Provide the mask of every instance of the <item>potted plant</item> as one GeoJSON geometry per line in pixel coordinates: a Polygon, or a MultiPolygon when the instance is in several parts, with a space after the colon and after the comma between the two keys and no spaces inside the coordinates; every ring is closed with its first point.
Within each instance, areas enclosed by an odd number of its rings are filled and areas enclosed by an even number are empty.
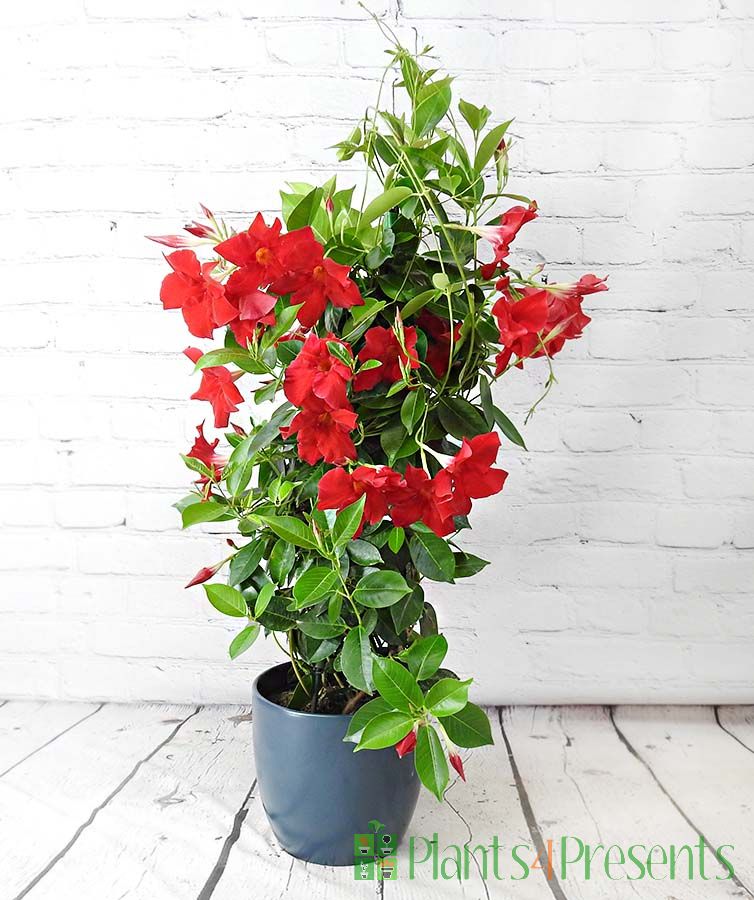
{"type": "Polygon", "coordinates": [[[411,818],[420,782],[441,800],[452,768],[464,778],[460,751],[493,742],[487,715],[467,699],[471,681],[443,667],[448,646],[424,592],[423,581],[453,582],[476,574],[488,563],[464,550],[456,535],[467,527],[473,501],[499,493],[508,473],[494,465],[502,441],[525,447],[518,430],[493,399],[492,383],[532,359],[544,360],[547,394],[554,381],[551,359],[590,322],[581,307],[584,295],[607,289],[603,280],[588,274],[575,283],[547,284],[539,266],[525,274],[507,261],[518,229],[537,217],[536,203],[507,192],[510,121],[489,127],[490,110],[463,100],[453,105],[451,81],[426,62],[430,47],[415,55],[395,43],[383,81],[396,73],[391,106],[379,103],[337,148],[339,160],[362,159],[373,185],[359,200],[333,178],[320,186],[292,182],[282,193],[282,222],[256,215],[245,230],[235,231],[203,206],[203,218],[186,226],[187,235],[153,238],[172,248],[160,295],[165,309],[180,309],[193,337],[207,339],[223,334],[222,347],[185,350],[201,379],[193,398],[210,402],[228,450],[206,436],[203,422],[184,461],[197,477],[192,492],[177,504],[184,525],[235,521],[238,533],[227,556],[199,571],[188,586],[203,583],[209,603],[242,626],[229,647],[232,659],[250,649],[261,633],[275,640],[290,658],[257,678],[253,695],[254,742],[260,793],[274,831],[286,851],[317,863],[348,864],[354,859],[353,837],[376,818],[400,839],[411,818]],[[235,416],[243,401],[251,399],[258,409],[235,416]]]}

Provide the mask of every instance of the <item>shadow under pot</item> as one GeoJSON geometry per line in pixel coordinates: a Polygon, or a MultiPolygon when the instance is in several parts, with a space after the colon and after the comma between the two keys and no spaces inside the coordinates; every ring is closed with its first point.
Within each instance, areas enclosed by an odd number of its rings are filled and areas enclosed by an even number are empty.
{"type": "Polygon", "coordinates": [[[291,665],[283,663],[265,671],[254,681],[252,705],[253,746],[259,793],[272,830],[283,849],[293,856],[315,864],[339,866],[352,865],[361,858],[384,857],[392,853],[404,837],[416,806],[420,785],[414,766],[413,753],[400,760],[393,748],[355,752],[353,743],[343,741],[352,717],[348,715],[318,714],[288,709],[270,700],[287,688],[291,665]],[[383,825],[377,832],[369,824],[375,820],[383,825]]]}

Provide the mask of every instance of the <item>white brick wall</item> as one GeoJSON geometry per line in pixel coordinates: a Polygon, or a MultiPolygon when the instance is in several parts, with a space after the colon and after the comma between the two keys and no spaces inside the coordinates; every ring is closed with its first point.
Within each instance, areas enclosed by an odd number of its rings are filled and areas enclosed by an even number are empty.
{"type": "MultiPolygon", "coordinates": [[[[496,563],[471,583],[431,590],[452,639],[452,663],[477,679],[477,697],[487,701],[754,701],[753,627],[754,519],[754,3],[742,0],[373,0],[405,40],[431,41],[469,99],[491,105],[498,120],[516,116],[513,189],[539,198],[542,216],[521,235],[520,249],[551,259],[557,273],[609,272],[611,291],[588,299],[595,322],[558,364],[559,385],[527,431],[530,454],[507,448],[501,459],[512,475],[500,498],[479,504],[470,544],[496,563]]],[[[326,177],[336,164],[327,146],[340,139],[373,96],[383,56],[380,36],[353,0],[237,0],[28,0],[4,7],[0,49],[4,89],[0,101],[0,252],[4,256],[0,348],[0,571],[0,696],[236,701],[248,699],[250,676],[276,656],[262,641],[239,663],[226,660],[229,626],[182,583],[201,565],[218,557],[218,538],[179,534],[171,504],[188,480],[177,455],[206,411],[187,399],[193,383],[179,353],[188,341],[179,316],[161,313],[157,299],[164,263],[142,234],[170,231],[202,201],[240,222],[253,210],[274,208],[285,177],[326,177]]],[[[499,403],[520,422],[542,376],[533,365],[500,386],[499,403]]]]}

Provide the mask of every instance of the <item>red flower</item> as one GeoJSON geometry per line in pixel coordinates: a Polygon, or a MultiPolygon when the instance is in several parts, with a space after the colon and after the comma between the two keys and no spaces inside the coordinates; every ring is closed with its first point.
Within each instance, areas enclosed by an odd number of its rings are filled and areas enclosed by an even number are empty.
{"type": "MultiPolygon", "coordinates": [[[[227,460],[214,452],[219,442],[217,438],[210,444],[206,439],[204,435],[203,428],[204,422],[197,426],[198,435],[187,456],[199,460],[211,470],[213,479],[217,480],[227,460]]],[[[206,483],[207,478],[203,475],[197,483],[206,483]]]]}
{"type": "Polygon", "coordinates": [[[331,409],[321,400],[296,415],[289,426],[280,429],[283,437],[287,438],[292,434],[297,434],[298,454],[300,458],[312,466],[321,459],[329,463],[341,464],[356,458],[356,450],[350,435],[357,423],[357,415],[351,408],[331,409]]]}
{"type": "Polygon", "coordinates": [[[233,273],[226,284],[226,294],[230,302],[236,307],[238,318],[231,322],[230,326],[236,339],[245,348],[253,338],[259,325],[274,325],[276,320],[273,310],[276,303],[276,296],[259,289],[254,278],[250,277],[245,269],[240,269],[233,273]]]}
{"type": "Polygon", "coordinates": [[[397,754],[399,758],[402,758],[414,750],[417,742],[416,732],[412,730],[402,739],[394,745],[397,754]]]}
{"type": "Polygon", "coordinates": [[[361,364],[374,358],[382,363],[379,367],[360,372],[354,379],[354,390],[359,391],[372,389],[379,383],[384,381],[395,383],[403,377],[400,363],[412,369],[418,368],[420,364],[415,350],[417,338],[416,329],[412,326],[404,328],[405,352],[401,347],[393,329],[377,326],[369,329],[365,335],[365,344],[357,355],[361,364]]]}
{"type": "Polygon", "coordinates": [[[531,202],[528,207],[518,205],[511,208],[502,215],[498,226],[482,226],[471,229],[476,233],[491,243],[494,251],[494,262],[482,266],[482,276],[487,279],[491,278],[495,271],[504,261],[510,251],[510,245],[523,225],[537,217],[537,206],[535,202],[531,202]]]}
{"type": "MultiPolygon", "coordinates": [[[[235,412],[238,408],[238,404],[243,403],[243,398],[235,385],[235,381],[242,376],[243,372],[232,373],[223,366],[214,366],[201,370],[202,378],[198,391],[191,395],[191,399],[205,400],[211,403],[215,418],[215,427],[222,428],[228,425],[230,413],[235,412]]],[[[201,358],[202,352],[196,348],[187,348],[183,353],[195,363],[201,358]]]]}
{"type": "MultiPolygon", "coordinates": [[[[425,361],[439,379],[446,374],[450,357],[451,333],[449,321],[424,310],[417,320],[417,325],[427,335],[428,343],[425,361]]],[[[452,342],[456,343],[460,338],[461,323],[456,323],[453,329],[452,342]]]]}
{"type": "Polygon", "coordinates": [[[497,320],[500,331],[500,342],[505,349],[497,356],[496,374],[500,374],[507,366],[513,353],[522,358],[529,355],[539,342],[539,334],[546,326],[548,315],[548,294],[546,290],[527,287],[523,289],[524,298],[515,302],[506,294],[500,297],[492,307],[492,312],[497,320]]]}
{"type": "Polygon", "coordinates": [[[346,388],[352,377],[351,369],[331,354],[327,345],[329,341],[335,341],[350,352],[350,346],[331,335],[322,340],[314,334],[310,334],[297,356],[287,368],[284,383],[284,392],[289,401],[298,407],[302,408],[313,402],[315,406],[319,401],[323,401],[332,408],[348,407],[346,388]]]}
{"type": "Polygon", "coordinates": [[[189,330],[194,336],[206,338],[212,337],[215,328],[228,323],[238,315],[237,311],[225,296],[225,288],[220,282],[211,277],[211,273],[215,266],[213,262],[201,264],[192,250],[178,250],[165,258],[173,270],[162,282],[160,297],[164,309],[181,309],[189,330]]]}
{"type": "Polygon", "coordinates": [[[281,241],[281,258],[286,273],[272,285],[276,294],[291,294],[291,305],[303,304],[298,314],[299,323],[306,328],[312,328],[323,314],[328,300],[336,307],[345,308],[362,305],[364,301],[355,283],[349,277],[350,268],[346,265],[341,265],[324,256],[324,248],[316,239],[310,227],[305,227],[285,234],[281,241]]]}
{"type": "Polygon", "coordinates": [[[220,562],[211,567],[202,567],[184,588],[188,588],[205,582],[215,575],[223,565],[224,561],[220,562]]]}
{"type": "Polygon", "coordinates": [[[465,783],[466,780],[462,760],[458,753],[449,753],[449,760],[452,766],[460,776],[465,783]]]}
{"type": "Polygon", "coordinates": [[[606,278],[599,278],[593,274],[586,274],[580,278],[574,287],[574,293],[583,296],[594,293],[609,290],[606,282],[606,278]]]}
{"type": "Polygon", "coordinates": [[[467,514],[471,509],[471,500],[491,496],[497,493],[502,489],[508,474],[505,470],[493,468],[500,446],[500,438],[495,432],[475,436],[470,439],[463,438],[462,446],[445,471],[451,476],[453,487],[453,507],[456,514],[467,514]]]}
{"type": "Polygon", "coordinates": [[[401,480],[400,475],[388,467],[373,468],[366,466],[358,466],[351,473],[342,468],[335,468],[325,473],[319,483],[319,494],[317,508],[321,510],[334,509],[339,511],[356,502],[362,495],[366,495],[363,520],[355,536],[359,535],[365,522],[372,524],[379,522],[387,515],[388,509],[387,493],[399,487],[401,480]]]}
{"type": "Polygon", "coordinates": [[[280,254],[282,243],[281,232],[282,226],[279,219],[275,219],[272,226],[267,226],[260,212],[246,231],[239,233],[217,245],[216,250],[224,258],[241,268],[247,289],[252,285],[257,288],[270,283],[283,275],[285,270],[280,260],[280,254]]]}
{"type": "Polygon", "coordinates": [[[396,526],[404,527],[422,521],[440,537],[447,535],[456,530],[452,517],[454,513],[451,478],[445,470],[440,471],[433,479],[423,469],[408,465],[403,480],[397,488],[388,492],[388,499],[392,507],[390,514],[393,522],[396,526]]]}

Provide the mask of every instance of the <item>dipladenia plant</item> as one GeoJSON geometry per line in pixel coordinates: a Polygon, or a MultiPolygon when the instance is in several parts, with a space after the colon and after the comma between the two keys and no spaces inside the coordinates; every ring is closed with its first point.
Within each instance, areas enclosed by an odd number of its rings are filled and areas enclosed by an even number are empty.
{"type": "Polygon", "coordinates": [[[258,214],[238,233],[207,210],[180,235],[154,238],[172,248],[160,296],[165,309],[179,309],[195,338],[223,337],[223,345],[205,352],[190,346],[185,352],[201,380],[192,398],[209,402],[222,437],[208,438],[201,423],[184,463],[198,476],[191,493],[178,504],[185,528],[199,523],[235,521],[239,535],[226,555],[197,573],[189,585],[203,583],[210,604],[245,625],[229,646],[233,659],[251,647],[261,632],[277,641],[291,659],[291,688],[278,702],[303,710],[354,714],[346,737],[360,750],[394,746],[400,756],[413,751],[420,780],[440,799],[449,781],[449,764],[464,777],[459,750],[492,742],[486,713],[468,701],[469,680],[442,667],[448,647],[422,585],[425,580],[451,582],[477,574],[487,563],[455,543],[475,500],[501,492],[508,473],[495,465],[501,444],[525,446],[518,430],[493,399],[492,383],[538,358],[545,366],[545,394],[553,383],[552,358],[591,321],[582,310],[583,296],[606,289],[604,280],[588,274],[575,283],[548,284],[540,271],[522,272],[509,262],[510,247],[522,227],[538,216],[535,202],[507,192],[510,121],[490,126],[490,109],[452,100],[452,81],[426,63],[429,48],[415,55],[395,44],[382,86],[394,77],[390,109],[379,103],[337,148],[340,160],[361,159],[381,190],[369,203],[354,201],[354,187],[292,183],[282,193],[282,216],[269,220],[258,214]]]}

